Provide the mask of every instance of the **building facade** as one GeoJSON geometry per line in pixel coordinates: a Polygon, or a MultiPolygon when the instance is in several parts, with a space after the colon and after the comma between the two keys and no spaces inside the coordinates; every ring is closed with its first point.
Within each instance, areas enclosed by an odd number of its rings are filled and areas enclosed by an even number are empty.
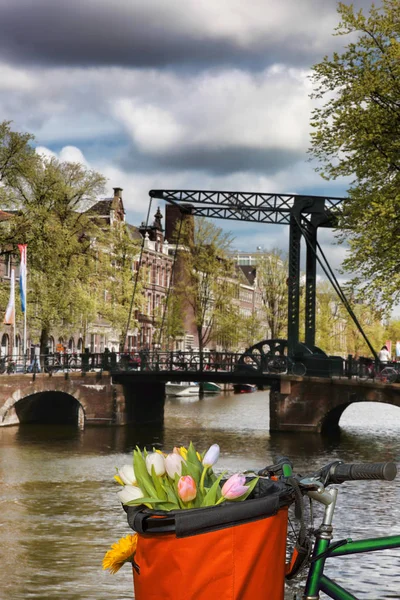
{"type": "MultiPolygon", "coordinates": [[[[131,326],[127,329],[124,350],[135,352],[145,348],[150,350],[168,346],[161,330],[165,317],[165,308],[167,297],[172,292],[175,278],[181,276],[175,261],[176,246],[167,240],[173,239],[173,232],[180,214],[179,209],[171,204],[166,206],[166,223],[164,231],[162,211],[158,207],[150,224],[142,223],[139,227],[126,223],[122,188],[116,187],[111,197],[101,199],[88,209],[88,213],[105,229],[124,225],[133,241],[137,242],[137,254],[132,257],[132,274],[135,278],[139,272],[142,284],[142,300],[133,304],[142,308],[134,310],[131,326]]],[[[105,320],[100,318],[91,323],[84,323],[73,331],[65,333],[66,329],[55,325],[54,330],[50,332],[48,348],[50,352],[82,352],[86,346],[91,352],[100,353],[106,349],[118,351],[121,346],[121,332],[116,330],[105,320]]],[[[254,266],[237,261],[237,277],[238,295],[237,300],[242,316],[249,316],[262,310],[261,296],[257,283],[256,270],[254,266]]],[[[2,324],[0,352],[2,356],[11,354],[17,356],[22,354],[23,323],[20,318],[14,326],[2,324]]],[[[189,312],[183,316],[184,331],[182,336],[174,340],[174,348],[183,350],[196,349],[199,345],[196,328],[192,316],[189,312]]],[[[19,257],[5,251],[0,257],[0,280],[6,289],[10,282],[12,268],[17,279],[19,275],[19,257]]],[[[27,328],[27,349],[38,343],[37,335],[27,328]]],[[[217,339],[210,342],[210,349],[220,349],[217,339]]],[[[10,218],[8,213],[0,211],[0,221],[10,218]]],[[[1,307],[4,315],[7,302],[1,307]]],[[[28,249],[28,274],[29,272],[29,247],[28,249]]],[[[18,303],[18,286],[16,286],[17,298],[18,303]]]]}

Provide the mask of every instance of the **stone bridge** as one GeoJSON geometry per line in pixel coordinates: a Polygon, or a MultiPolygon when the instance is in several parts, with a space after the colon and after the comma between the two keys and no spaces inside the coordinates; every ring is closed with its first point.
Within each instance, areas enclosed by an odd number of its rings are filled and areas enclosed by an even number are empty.
{"type": "Polygon", "coordinates": [[[374,380],[360,381],[356,379],[339,378],[297,377],[284,376],[272,383],[270,394],[270,431],[286,431],[328,433],[332,433],[338,430],[340,417],[346,408],[352,403],[365,402],[376,402],[390,404],[400,407],[400,383],[390,384],[374,380]]]}
{"type": "MultiPolygon", "coordinates": [[[[152,422],[162,423],[164,418],[165,383],[172,373],[154,372],[129,372],[114,374],[99,371],[86,373],[28,374],[1,375],[0,380],[0,426],[15,425],[21,423],[71,423],[83,428],[87,425],[124,425],[128,423],[142,424],[152,422]]],[[[241,375],[218,371],[212,374],[212,379],[221,383],[228,383],[235,379],[257,384],[262,389],[270,388],[269,410],[271,431],[291,431],[323,433],[334,432],[338,427],[340,418],[344,410],[352,403],[370,401],[390,404],[400,407],[400,384],[390,384],[372,380],[362,381],[338,377],[319,377],[283,375],[279,377],[265,377],[258,373],[241,375]]],[[[174,372],[175,378],[185,380],[211,378],[209,373],[174,372]]],[[[268,410],[268,401],[265,397],[265,410],[268,410]]],[[[242,409],[245,415],[245,396],[242,409]]]]}
{"type": "Polygon", "coordinates": [[[81,429],[90,424],[116,425],[125,423],[127,419],[125,399],[121,385],[113,384],[111,376],[107,373],[94,373],[83,374],[79,373],[57,374],[50,376],[44,373],[34,374],[21,374],[1,375],[0,380],[0,426],[14,425],[20,423],[66,423],[77,424],[81,429]]]}

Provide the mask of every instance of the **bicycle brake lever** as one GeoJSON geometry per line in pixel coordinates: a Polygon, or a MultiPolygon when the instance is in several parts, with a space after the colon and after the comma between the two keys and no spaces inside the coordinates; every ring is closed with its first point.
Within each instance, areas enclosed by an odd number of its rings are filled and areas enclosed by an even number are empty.
{"type": "Polygon", "coordinates": [[[324,484],[318,479],[313,477],[309,477],[309,478],[300,479],[299,483],[300,487],[308,491],[315,491],[322,492],[326,489],[325,488],[324,484]]]}

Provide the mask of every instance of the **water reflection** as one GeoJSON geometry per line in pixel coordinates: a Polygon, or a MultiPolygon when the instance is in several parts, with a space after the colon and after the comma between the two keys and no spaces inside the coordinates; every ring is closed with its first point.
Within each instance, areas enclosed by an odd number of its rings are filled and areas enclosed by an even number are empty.
{"type": "MultiPolygon", "coordinates": [[[[128,532],[125,515],[117,499],[112,478],[115,468],[131,460],[131,453],[135,445],[171,449],[174,445],[187,444],[191,439],[201,449],[217,441],[221,447],[220,469],[234,471],[249,468],[261,468],[283,454],[292,458],[298,472],[309,472],[331,460],[358,461],[400,461],[400,408],[371,404],[350,406],[343,415],[341,436],[327,438],[312,434],[269,434],[268,397],[266,391],[247,395],[224,395],[188,402],[170,399],[166,402],[164,426],[93,428],[81,431],[73,427],[30,425],[12,428],[0,428],[0,497],[1,511],[0,534],[0,557],[3,573],[12,574],[3,579],[0,598],[18,600],[62,597],[68,600],[122,600],[133,597],[131,572],[127,566],[115,577],[101,571],[101,560],[109,545],[128,532]]],[[[399,504],[400,480],[389,484],[358,482],[341,486],[336,524],[338,537],[381,535],[386,532],[400,534],[399,504]]],[[[400,581],[398,563],[393,550],[387,559],[384,552],[372,558],[340,559],[333,566],[334,571],[355,592],[365,592],[365,598],[389,597],[399,598],[400,581]]]]}

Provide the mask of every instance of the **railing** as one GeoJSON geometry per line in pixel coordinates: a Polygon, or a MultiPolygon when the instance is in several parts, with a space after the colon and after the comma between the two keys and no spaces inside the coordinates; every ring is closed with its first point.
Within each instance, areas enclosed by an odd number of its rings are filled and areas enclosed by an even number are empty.
{"type": "Polygon", "coordinates": [[[344,378],[385,383],[400,382],[400,363],[381,364],[370,359],[361,357],[357,361],[353,358],[307,356],[293,360],[285,356],[247,356],[242,353],[211,351],[206,352],[156,351],[143,350],[138,352],[119,353],[107,351],[100,353],[61,353],[38,355],[32,358],[5,356],[0,359],[0,374],[47,373],[51,375],[56,373],[109,371],[114,373],[176,371],[210,373],[210,379],[213,372],[219,372],[278,376],[287,374],[297,376],[308,376],[331,378],[344,378]]]}

